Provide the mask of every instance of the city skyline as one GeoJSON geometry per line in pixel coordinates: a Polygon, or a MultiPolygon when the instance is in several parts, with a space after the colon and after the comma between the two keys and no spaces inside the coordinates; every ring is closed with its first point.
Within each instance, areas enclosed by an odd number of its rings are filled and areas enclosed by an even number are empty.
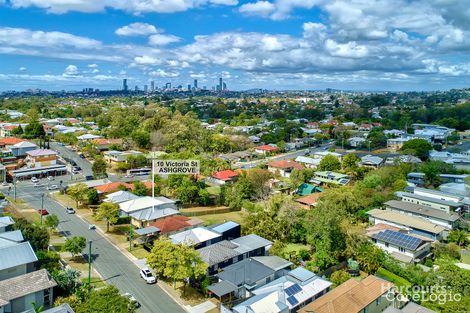
{"type": "Polygon", "coordinates": [[[275,90],[309,89],[380,90],[400,91],[417,90],[440,90],[470,87],[470,9],[461,1],[374,1],[366,4],[362,1],[329,1],[303,0],[244,1],[230,0],[109,1],[21,0],[0,1],[0,91],[33,89],[56,90],[80,90],[91,87],[103,90],[121,90],[124,77],[130,82],[128,88],[133,91],[135,85],[142,89],[147,85],[148,90],[167,85],[193,86],[196,79],[200,87],[223,89],[226,82],[230,90],[245,90],[255,88],[275,90]]]}

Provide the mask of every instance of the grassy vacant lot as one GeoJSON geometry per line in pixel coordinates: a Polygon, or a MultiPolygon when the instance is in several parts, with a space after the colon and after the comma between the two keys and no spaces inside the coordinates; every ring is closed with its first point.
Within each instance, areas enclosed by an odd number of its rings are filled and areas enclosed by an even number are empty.
{"type": "Polygon", "coordinates": [[[243,220],[243,215],[244,213],[240,211],[234,211],[236,212],[232,212],[217,214],[210,214],[197,216],[197,218],[199,218],[204,221],[204,224],[207,225],[222,223],[226,221],[233,221],[237,223],[241,224],[243,220]]]}
{"type": "Polygon", "coordinates": [[[407,280],[389,271],[384,268],[379,268],[377,272],[376,271],[376,276],[380,277],[391,282],[400,287],[412,286],[411,285],[411,283],[407,280]]]}
{"type": "MultiPolygon", "coordinates": [[[[37,211],[33,208],[26,204],[26,202],[20,199],[17,199],[17,202],[13,201],[13,198],[7,198],[10,203],[9,207],[5,210],[5,211],[10,213],[12,216],[17,217],[22,217],[26,219],[28,221],[32,223],[39,223],[40,221],[40,216],[37,211]]],[[[42,217],[45,219],[45,216],[42,217]]]]}

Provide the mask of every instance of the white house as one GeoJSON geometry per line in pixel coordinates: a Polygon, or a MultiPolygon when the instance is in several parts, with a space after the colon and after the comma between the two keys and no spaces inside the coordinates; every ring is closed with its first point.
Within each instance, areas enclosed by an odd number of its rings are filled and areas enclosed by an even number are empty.
{"type": "Polygon", "coordinates": [[[431,245],[428,241],[396,231],[387,229],[370,235],[372,240],[377,247],[387,252],[396,259],[405,263],[410,263],[419,262],[430,255],[431,245]]]}
{"type": "Polygon", "coordinates": [[[165,197],[157,197],[153,198],[148,196],[140,197],[136,199],[119,203],[120,215],[123,216],[130,216],[132,219],[132,223],[138,227],[146,227],[151,222],[172,215],[179,214],[175,201],[172,200],[165,197]]]}

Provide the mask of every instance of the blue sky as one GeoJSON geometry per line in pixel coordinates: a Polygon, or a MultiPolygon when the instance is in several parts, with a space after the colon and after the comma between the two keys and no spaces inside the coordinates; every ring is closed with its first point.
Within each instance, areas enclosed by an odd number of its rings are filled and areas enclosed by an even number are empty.
{"type": "Polygon", "coordinates": [[[318,89],[331,88],[365,90],[428,90],[470,87],[470,6],[468,1],[456,0],[347,0],[127,0],[0,0],[0,90],[38,88],[52,90],[77,90],[87,87],[106,89],[119,89],[123,78],[128,78],[130,86],[148,84],[151,80],[161,87],[167,82],[185,86],[197,78],[200,86],[214,87],[218,77],[224,77],[229,89],[238,90],[254,88],[283,89],[318,89]]]}

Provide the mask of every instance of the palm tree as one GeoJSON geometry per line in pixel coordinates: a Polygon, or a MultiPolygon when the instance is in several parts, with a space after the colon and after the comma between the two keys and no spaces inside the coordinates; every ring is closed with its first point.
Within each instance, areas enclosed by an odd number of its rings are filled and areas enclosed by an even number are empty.
{"type": "Polygon", "coordinates": [[[37,306],[36,302],[32,302],[31,305],[32,303],[32,308],[34,312],[35,313],[39,313],[44,311],[44,307],[43,305],[39,306],[37,306]]]}

